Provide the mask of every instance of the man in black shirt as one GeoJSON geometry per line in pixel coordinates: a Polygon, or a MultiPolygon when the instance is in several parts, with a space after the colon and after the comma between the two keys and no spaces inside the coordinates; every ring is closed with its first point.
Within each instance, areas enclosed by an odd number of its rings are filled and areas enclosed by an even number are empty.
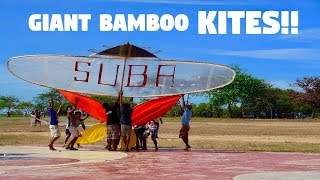
{"type": "Polygon", "coordinates": [[[103,103],[102,106],[105,110],[105,111],[107,118],[107,146],[106,148],[111,151],[116,151],[117,149],[117,147],[120,141],[120,127],[119,108],[119,96],[117,100],[117,101],[111,105],[110,105],[107,103],[103,103]]]}

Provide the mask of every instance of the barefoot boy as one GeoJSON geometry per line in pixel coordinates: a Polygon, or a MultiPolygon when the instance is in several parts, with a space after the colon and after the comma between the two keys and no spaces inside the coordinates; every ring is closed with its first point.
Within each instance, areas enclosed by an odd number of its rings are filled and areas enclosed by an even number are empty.
{"type": "Polygon", "coordinates": [[[57,112],[56,110],[55,112],[54,107],[54,103],[52,95],[51,94],[50,100],[51,98],[51,102],[49,107],[50,121],[50,128],[49,126],[51,133],[51,137],[50,144],[48,146],[50,150],[56,150],[53,146],[54,143],[61,135],[58,125],[58,116],[61,110],[62,105],[61,104],[57,112]]]}

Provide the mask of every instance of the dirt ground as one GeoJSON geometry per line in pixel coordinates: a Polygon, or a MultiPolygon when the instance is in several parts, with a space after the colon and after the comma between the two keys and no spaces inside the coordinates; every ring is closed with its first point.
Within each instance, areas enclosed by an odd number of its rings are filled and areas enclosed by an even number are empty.
{"type": "MultiPolygon", "coordinates": [[[[288,152],[320,152],[320,120],[273,120],[231,119],[220,119],[198,118],[193,118],[191,123],[190,138],[190,142],[192,148],[199,149],[228,150],[251,151],[265,151],[288,152]]],[[[30,126],[30,118],[0,118],[0,145],[14,145],[47,144],[50,137],[48,126],[45,123],[41,126],[30,126]]],[[[158,144],[160,148],[180,148],[184,146],[183,142],[178,137],[180,126],[179,118],[164,118],[164,124],[160,125],[158,144]]],[[[65,121],[61,118],[60,128],[63,136],[58,140],[57,144],[62,144],[64,137],[65,121]]],[[[100,122],[90,119],[85,123],[89,126],[100,122]]],[[[99,145],[103,146],[107,143],[103,140],[93,145],[99,145]]],[[[151,149],[154,145],[149,138],[148,145],[151,149]]]]}

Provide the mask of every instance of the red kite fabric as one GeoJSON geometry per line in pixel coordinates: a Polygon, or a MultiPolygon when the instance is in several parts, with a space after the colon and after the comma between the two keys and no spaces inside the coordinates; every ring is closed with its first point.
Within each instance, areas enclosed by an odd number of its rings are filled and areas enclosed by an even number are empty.
{"type": "MultiPolygon", "coordinates": [[[[134,107],[134,110],[132,116],[132,125],[141,125],[146,123],[154,119],[158,118],[162,116],[172,108],[180,98],[182,95],[177,95],[171,96],[162,97],[144,102],[134,107]]],[[[107,118],[104,110],[101,103],[89,97],[82,95],[76,93],[59,90],[59,91],[66,99],[74,105],[77,98],[78,100],[78,107],[87,113],[94,118],[102,122],[106,122],[107,118]]]]}
{"type": "Polygon", "coordinates": [[[102,108],[102,104],[99,102],[89,97],[76,93],[60,90],[59,91],[70,103],[75,104],[76,100],[77,99],[78,99],[78,103],[77,107],[87,113],[92,117],[102,122],[106,122],[107,117],[106,117],[104,109],[102,108]]]}
{"type": "Polygon", "coordinates": [[[180,95],[176,95],[174,96],[170,96],[162,97],[144,102],[144,103],[137,105],[134,109],[132,116],[132,125],[142,125],[154,119],[158,118],[162,116],[172,108],[180,98],[182,96],[180,95]]]}

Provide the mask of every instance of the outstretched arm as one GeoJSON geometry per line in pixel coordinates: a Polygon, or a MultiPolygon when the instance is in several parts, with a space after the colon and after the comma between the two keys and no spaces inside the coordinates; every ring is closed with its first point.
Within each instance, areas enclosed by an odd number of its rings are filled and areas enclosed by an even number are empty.
{"type": "Polygon", "coordinates": [[[54,102],[52,94],[50,94],[50,108],[54,108],[54,102]]]}
{"type": "Polygon", "coordinates": [[[180,110],[182,114],[184,111],[185,105],[184,96],[183,94],[181,98],[182,100],[180,102],[180,110]]]}
{"type": "Polygon", "coordinates": [[[121,105],[122,103],[123,91],[122,93],[121,89],[118,93],[118,95],[117,102],[118,100],[121,105]]]}
{"type": "Polygon", "coordinates": [[[59,108],[56,114],[59,115],[61,111],[62,107],[62,103],[59,107],[59,108]]]}
{"type": "Polygon", "coordinates": [[[122,94],[121,96],[122,92],[123,91],[119,91],[117,99],[115,104],[119,104],[120,102],[121,97],[122,99],[122,94]]]}
{"type": "Polygon", "coordinates": [[[130,101],[130,108],[133,108],[134,104],[133,103],[133,98],[131,96],[130,101]]]}
{"type": "MultiPolygon", "coordinates": [[[[86,117],[80,120],[82,120],[83,121],[89,117],[89,114],[86,113],[86,117]]],[[[86,128],[85,124],[83,122],[82,125],[83,130],[87,129],[86,128]]]]}
{"type": "Polygon", "coordinates": [[[73,114],[77,107],[78,103],[78,99],[76,97],[76,101],[74,106],[71,107],[73,108],[67,111],[68,114],[73,114]]]}
{"type": "Polygon", "coordinates": [[[81,120],[83,121],[89,117],[89,114],[86,113],[86,117],[81,120]]]}

